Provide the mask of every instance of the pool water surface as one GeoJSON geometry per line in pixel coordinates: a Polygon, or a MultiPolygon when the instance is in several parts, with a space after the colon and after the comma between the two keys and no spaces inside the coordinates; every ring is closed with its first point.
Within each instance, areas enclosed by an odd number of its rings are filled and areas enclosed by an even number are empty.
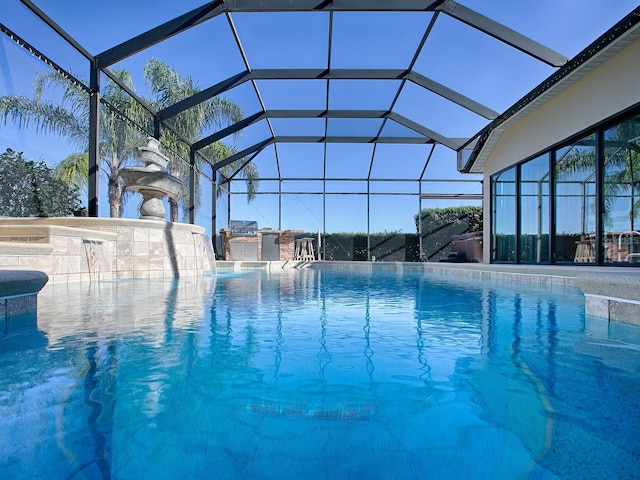
{"type": "Polygon", "coordinates": [[[249,271],[191,280],[161,281],[118,281],[87,285],[49,285],[39,295],[37,328],[0,337],[0,478],[178,479],[182,478],[251,479],[537,479],[640,478],[640,336],[636,328],[584,316],[584,298],[577,289],[516,287],[501,283],[412,273],[352,273],[307,269],[277,272],[249,271]]]}

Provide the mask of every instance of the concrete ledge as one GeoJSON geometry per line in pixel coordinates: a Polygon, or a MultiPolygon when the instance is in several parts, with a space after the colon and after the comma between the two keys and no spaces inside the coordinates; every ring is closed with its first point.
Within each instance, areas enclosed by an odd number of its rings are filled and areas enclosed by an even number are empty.
{"type": "Polygon", "coordinates": [[[8,242],[0,241],[0,255],[47,255],[52,253],[53,247],[51,243],[31,242],[8,242]]]}
{"type": "Polygon", "coordinates": [[[242,261],[216,260],[215,264],[218,271],[230,271],[253,270],[265,270],[272,271],[294,269],[309,268],[318,263],[319,262],[313,261],[242,261]]]}
{"type": "Polygon", "coordinates": [[[224,261],[218,260],[215,265],[218,271],[264,270],[273,271],[291,269],[310,269],[333,270],[370,273],[375,272],[414,272],[474,279],[480,282],[504,282],[514,285],[529,285],[550,288],[556,288],[575,287],[574,280],[576,269],[568,269],[560,267],[552,268],[548,267],[536,268],[523,267],[512,265],[492,265],[476,263],[455,263],[401,262],[332,261],[224,261]]]}
{"type": "Polygon", "coordinates": [[[481,282],[489,281],[506,282],[513,285],[528,285],[552,288],[574,287],[575,268],[571,269],[562,267],[507,265],[496,265],[476,263],[420,262],[372,262],[350,261],[331,261],[327,262],[311,262],[311,268],[330,269],[361,272],[394,271],[418,272],[449,276],[456,276],[475,279],[481,282]]]}
{"type": "Polygon", "coordinates": [[[2,217],[0,220],[0,227],[13,226],[18,226],[22,228],[30,226],[53,226],[88,229],[95,231],[105,228],[128,227],[138,227],[143,226],[150,229],[185,231],[196,233],[205,233],[204,227],[188,224],[167,222],[158,220],[117,218],[91,217],[11,217],[2,217]]]}
{"type": "Polygon", "coordinates": [[[640,270],[632,272],[597,272],[581,273],[575,276],[575,283],[585,294],[586,314],[627,323],[640,325],[640,270]]]}
{"type": "Polygon", "coordinates": [[[623,271],[613,273],[607,272],[590,272],[580,273],[575,276],[576,285],[580,287],[585,294],[638,301],[640,304],[640,271],[629,272],[623,271]]]}
{"type": "Polygon", "coordinates": [[[7,225],[5,221],[0,224],[2,228],[0,231],[0,239],[15,238],[19,238],[30,239],[30,242],[49,242],[51,237],[60,236],[75,238],[81,238],[94,241],[112,241],[116,239],[116,234],[114,233],[96,230],[82,226],[68,226],[35,224],[13,225],[7,225]]]}

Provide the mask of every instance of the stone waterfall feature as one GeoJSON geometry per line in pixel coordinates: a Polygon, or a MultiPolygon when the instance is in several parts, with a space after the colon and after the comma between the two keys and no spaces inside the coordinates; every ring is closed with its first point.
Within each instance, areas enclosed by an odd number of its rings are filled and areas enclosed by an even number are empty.
{"type": "MultiPolygon", "coordinates": [[[[119,173],[129,188],[142,194],[141,219],[84,217],[0,217],[0,267],[0,272],[14,266],[21,271],[26,267],[43,273],[51,284],[86,282],[94,286],[103,281],[119,279],[148,279],[197,278],[215,272],[216,266],[211,240],[202,226],[176,222],[169,223],[165,221],[164,197],[177,198],[183,183],[166,171],[169,160],[158,151],[159,142],[150,138],[148,144],[138,149],[140,159],[146,166],[122,168],[119,173]]],[[[3,291],[1,287],[15,284],[15,278],[3,279],[0,274],[0,338],[7,327],[2,314],[8,308],[2,297],[18,295],[12,291],[3,291]]]]}
{"type": "Polygon", "coordinates": [[[142,167],[123,167],[119,172],[128,189],[139,192],[143,196],[143,200],[140,210],[140,219],[164,220],[165,214],[165,209],[163,201],[163,197],[176,198],[182,186],[182,181],[176,177],[169,174],[166,169],[170,160],[159,151],[160,142],[152,137],[148,137],[148,142],[146,146],[138,148],[138,158],[146,165],[142,167]]]}

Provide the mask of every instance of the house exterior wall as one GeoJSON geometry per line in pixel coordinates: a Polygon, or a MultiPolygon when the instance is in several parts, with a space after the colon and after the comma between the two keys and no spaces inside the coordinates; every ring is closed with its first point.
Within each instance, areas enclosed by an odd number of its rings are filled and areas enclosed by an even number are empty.
{"type": "MultiPolygon", "coordinates": [[[[636,41],[542,105],[525,117],[507,127],[489,155],[483,169],[484,185],[491,186],[490,176],[576,134],[638,103],[640,97],[640,39],[636,41]]],[[[486,188],[483,202],[484,220],[484,238],[491,239],[491,188],[486,188]]],[[[490,244],[488,240],[484,245],[483,255],[486,263],[491,261],[490,244]]]]}

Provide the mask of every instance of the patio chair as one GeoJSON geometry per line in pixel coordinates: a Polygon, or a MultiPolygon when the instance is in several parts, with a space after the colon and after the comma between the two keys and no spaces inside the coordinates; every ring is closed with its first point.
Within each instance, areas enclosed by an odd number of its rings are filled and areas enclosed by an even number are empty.
{"type": "Polygon", "coordinates": [[[640,252],[633,252],[634,238],[637,234],[640,242],[640,232],[632,230],[620,233],[618,240],[618,261],[622,261],[623,250],[623,237],[628,236],[628,243],[624,245],[627,246],[626,253],[624,260],[626,262],[630,262],[636,258],[640,258],[640,252]]]}

